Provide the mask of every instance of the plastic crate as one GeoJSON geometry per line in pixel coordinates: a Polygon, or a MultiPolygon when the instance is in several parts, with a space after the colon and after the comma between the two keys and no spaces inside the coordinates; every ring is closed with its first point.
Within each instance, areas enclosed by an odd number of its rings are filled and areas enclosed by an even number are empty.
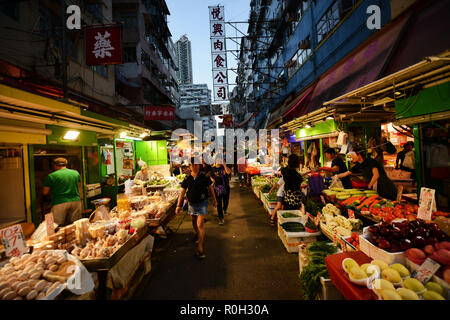
{"type": "Polygon", "coordinates": [[[301,222],[301,218],[285,218],[281,215],[284,213],[290,213],[302,216],[301,210],[280,210],[277,212],[278,220],[281,222],[279,223],[292,222],[301,222]]]}

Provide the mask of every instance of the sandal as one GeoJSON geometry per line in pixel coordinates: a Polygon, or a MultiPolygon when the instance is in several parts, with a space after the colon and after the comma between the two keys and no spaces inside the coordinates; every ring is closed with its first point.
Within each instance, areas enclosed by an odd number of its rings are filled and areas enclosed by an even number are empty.
{"type": "Polygon", "coordinates": [[[270,222],[269,222],[271,226],[275,226],[275,220],[271,219],[270,218],[270,222]]]}
{"type": "Polygon", "coordinates": [[[195,254],[198,259],[202,259],[206,258],[206,256],[204,252],[201,252],[198,250],[197,249],[195,254]]]}

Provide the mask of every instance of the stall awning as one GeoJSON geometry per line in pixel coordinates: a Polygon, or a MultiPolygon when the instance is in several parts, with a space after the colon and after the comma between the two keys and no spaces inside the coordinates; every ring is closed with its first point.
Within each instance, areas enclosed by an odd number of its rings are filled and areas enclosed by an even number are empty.
{"type": "Polygon", "coordinates": [[[407,31],[402,35],[400,40],[382,75],[383,77],[399,71],[417,63],[421,61],[424,57],[431,56],[444,52],[450,48],[450,38],[444,30],[450,30],[450,21],[449,17],[450,7],[450,1],[422,1],[417,3],[410,21],[407,27],[407,31]]]}
{"type": "Polygon", "coordinates": [[[375,34],[354,50],[319,78],[319,80],[312,94],[311,100],[306,107],[301,110],[300,116],[305,115],[322,107],[323,103],[333,98],[372,82],[378,78],[395,44],[409,17],[410,16],[403,16],[385,27],[375,34]]]}
{"type": "Polygon", "coordinates": [[[91,131],[106,134],[113,135],[125,130],[132,132],[138,132],[137,127],[127,123],[113,119],[109,120],[106,116],[98,115],[94,116],[94,112],[84,111],[78,106],[67,103],[2,84],[0,84],[0,118],[12,119],[43,124],[60,126],[91,131]]]}
{"type": "Polygon", "coordinates": [[[394,107],[396,100],[408,98],[416,94],[421,90],[442,84],[450,81],[450,52],[447,51],[439,55],[425,58],[423,61],[357,89],[324,103],[325,106],[351,106],[358,105],[362,111],[381,106],[385,108],[394,107]]]}

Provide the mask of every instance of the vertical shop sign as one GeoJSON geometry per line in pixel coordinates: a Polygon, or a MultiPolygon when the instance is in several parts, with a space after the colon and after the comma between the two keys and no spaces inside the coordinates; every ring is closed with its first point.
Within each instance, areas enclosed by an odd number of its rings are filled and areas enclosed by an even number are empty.
{"type": "Polygon", "coordinates": [[[85,50],[86,64],[89,66],[113,64],[122,64],[122,48],[121,25],[113,25],[115,26],[97,27],[90,27],[85,29],[85,50]]]}
{"type": "Polygon", "coordinates": [[[0,230],[0,236],[2,243],[4,247],[6,256],[11,257],[18,257],[25,253],[29,252],[28,251],[25,240],[21,224],[18,224],[13,226],[0,230]]]}
{"type": "Polygon", "coordinates": [[[211,51],[212,72],[213,82],[213,89],[214,101],[227,101],[229,96],[226,49],[226,41],[224,11],[224,6],[209,6],[210,31],[211,51]]]}

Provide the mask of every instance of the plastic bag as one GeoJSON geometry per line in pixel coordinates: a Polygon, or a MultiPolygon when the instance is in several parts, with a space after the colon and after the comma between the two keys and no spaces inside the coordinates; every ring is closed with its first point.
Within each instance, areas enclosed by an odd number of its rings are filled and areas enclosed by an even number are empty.
{"type": "MultiPolygon", "coordinates": [[[[33,233],[30,238],[32,240],[39,241],[43,241],[44,239],[47,235],[47,228],[46,221],[43,221],[33,233]]],[[[55,230],[58,226],[55,222],[54,225],[55,230]]]]}
{"type": "Polygon", "coordinates": [[[102,220],[110,220],[111,218],[109,214],[108,209],[103,205],[99,207],[94,211],[92,220],[91,222],[101,221],[102,220]]]}
{"type": "Polygon", "coordinates": [[[334,175],[333,177],[332,175],[332,181],[329,188],[344,188],[344,187],[341,181],[337,176],[338,175],[334,175]]]}

